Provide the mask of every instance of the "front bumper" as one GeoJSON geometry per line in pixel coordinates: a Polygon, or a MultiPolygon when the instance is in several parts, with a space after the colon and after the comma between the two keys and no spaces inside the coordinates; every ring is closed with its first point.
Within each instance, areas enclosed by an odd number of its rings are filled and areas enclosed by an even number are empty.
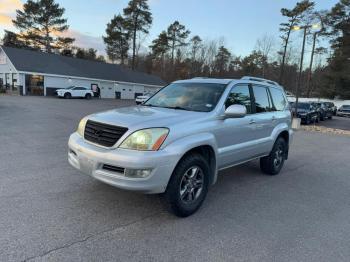
{"type": "Polygon", "coordinates": [[[152,194],[157,193],[163,193],[166,189],[168,182],[175,167],[181,157],[181,155],[164,150],[143,152],[139,151],[114,148],[113,149],[97,146],[86,141],[78,133],[74,133],[70,136],[69,143],[68,160],[71,165],[82,172],[93,177],[98,180],[118,188],[152,194]],[[124,174],[104,169],[102,165],[109,165],[129,169],[152,169],[151,174],[144,178],[132,178],[124,176],[124,174]]]}

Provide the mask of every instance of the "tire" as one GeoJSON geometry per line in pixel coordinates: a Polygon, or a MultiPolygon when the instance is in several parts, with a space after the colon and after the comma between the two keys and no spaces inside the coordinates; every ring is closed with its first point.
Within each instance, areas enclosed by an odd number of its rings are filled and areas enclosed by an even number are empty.
{"type": "Polygon", "coordinates": [[[86,99],[89,100],[92,98],[91,94],[89,93],[88,92],[85,96],[86,99]]]}
{"type": "Polygon", "coordinates": [[[305,121],[306,125],[309,125],[311,123],[310,116],[307,116],[305,121]]]}
{"type": "Polygon", "coordinates": [[[272,150],[268,156],[260,158],[260,167],[262,172],[268,175],[278,175],[283,166],[287,153],[287,144],[285,140],[281,137],[279,137],[276,141],[274,145],[272,150]]]}
{"type": "Polygon", "coordinates": [[[70,99],[71,98],[71,94],[69,93],[65,93],[64,96],[65,99],[70,99]]]}
{"type": "Polygon", "coordinates": [[[319,123],[320,121],[320,116],[321,115],[317,114],[316,123],[319,123]]]}
{"type": "Polygon", "coordinates": [[[327,118],[331,120],[333,117],[332,115],[331,115],[327,118]]]}
{"type": "Polygon", "coordinates": [[[209,185],[210,168],[206,160],[199,154],[191,154],[184,157],[177,165],[170,179],[165,194],[164,192],[165,203],[168,209],[178,217],[186,217],[191,215],[199,209],[203,202],[207,194],[209,185]]]}
{"type": "Polygon", "coordinates": [[[324,114],[321,114],[320,119],[322,121],[326,120],[325,119],[323,115],[324,114]]]}

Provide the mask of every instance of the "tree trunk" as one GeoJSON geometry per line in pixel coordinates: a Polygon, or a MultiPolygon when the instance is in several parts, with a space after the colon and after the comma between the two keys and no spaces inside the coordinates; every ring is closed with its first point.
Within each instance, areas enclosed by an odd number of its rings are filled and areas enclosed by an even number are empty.
{"type": "Polygon", "coordinates": [[[45,48],[47,53],[51,53],[51,47],[49,37],[50,37],[49,32],[48,26],[45,26],[46,35],[45,48]]]}
{"type": "Polygon", "coordinates": [[[310,83],[311,85],[312,69],[314,56],[316,40],[317,36],[317,32],[315,32],[313,36],[313,43],[311,55],[309,70],[307,80],[307,97],[309,98],[311,92],[311,88],[310,83]]]}
{"type": "Polygon", "coordinates": [[[288,32],[287,37],[285,41],[284,50],[283,54],[281,67],[280,70],[279,83],[282,84],[283,84],[282,82],[284,73],[285,61],[287,50],[288,45],[291,31],[292,27],[291,26],[288,32]]]}
{"type": "Polygon", "coordinates": [[[135,22],[135,25],[133,33],[133,47],[132,62],[132,70],[136,69],[135,68],[135,64],[136,48],[136,37],[137,29],[137,25],[135,22]]]}

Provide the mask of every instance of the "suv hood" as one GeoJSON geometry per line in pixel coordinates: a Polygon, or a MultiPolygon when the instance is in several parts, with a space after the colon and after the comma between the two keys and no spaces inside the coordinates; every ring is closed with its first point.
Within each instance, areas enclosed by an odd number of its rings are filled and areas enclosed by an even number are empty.
{"type": "Polygon", "coordinates": [[[137,128],[160,127],[167,127],[178,123],[182,123],[186,121],[190,121],[197,120],[203,117],[206,117],[208,113],[206,112],[197,112],[171,109],[154,107],[138,106],[134,106],[130,107],[125,107],[94,114],[89,116],[88,118],[94,121],[114,125],[130,128],[137,128]]]}

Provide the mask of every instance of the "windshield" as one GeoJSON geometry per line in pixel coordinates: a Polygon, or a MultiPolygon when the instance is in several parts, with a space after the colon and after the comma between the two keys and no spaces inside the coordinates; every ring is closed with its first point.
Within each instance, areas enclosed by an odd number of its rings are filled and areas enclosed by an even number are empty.
{"type": "Polygon", "coordinates": [[[65,89],[72,89],[76,86],[71,86],[67,88],[65,89]]]}
{"type": "MultiPolygon", "coordinates": [[[[310,108],[310,104],[306,103],[298,103],[298,109],[303,109],[308,110],[310,108]]],[[[295,108],[295,103],[293,103],[292,107],[295,108]]]]}
{"type": "Polygon", "coordinates": [[[208,112],[213,110],[217,104],[226,86],[225,84],[203,83],[174,83],[167,86],[162,89],[147,101],[143,106],[149,106],[169,108],[203,112],[208,112]]]}

